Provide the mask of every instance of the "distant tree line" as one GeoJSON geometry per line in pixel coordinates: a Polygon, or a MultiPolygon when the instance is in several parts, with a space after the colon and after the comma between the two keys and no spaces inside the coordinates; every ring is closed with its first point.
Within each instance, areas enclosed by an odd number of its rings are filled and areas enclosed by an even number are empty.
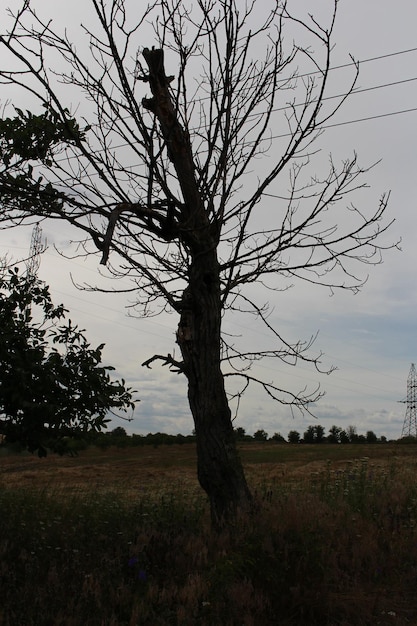
{"type": "MultiPolygon", "coordinates": [[[[344,429],[334,425],[330,428],[327,435],[323,426],[319,425],[309,425],[303,434],[295,430],[291,430],[286,438],[278,431],[271,436],[263,429],[256,430],[253,435],[247,434],[243,427],[238,427],[234,429],[236,440],[240,442],[261,442],[319,444],[332,443],[336,444],[359,443],[386,443],[388,439],[384,436],[378,437],[371,429],[364,434],[358,434],[356,426],[350,426],[344,429]]],[[[136,434],[128,435],[123,427],[117,427],[108,433],[90,433],[88,445],[95,445],[104,449],[110,446],[117,446],[121,447],[151,445],[155,446],[164,445],[183,444],[195,442],[195,433],[188,435],[178,434],[174,435],[158,432],[145,435],[136,434]]],[[[407,438],[407,442],[417,442],[415,438],[407,438]]],[[[405,439],[399,441],[406,443],[405,439]]]]}
{"type": "MultiPolygon", "coordinates": [[[[330,428],[327,435],[323,426],[319,425],[309,425],[303,434],[295,430],[290,430],[286,438],[278,431],[271,436],[263,429],[256,430],[253,435],[247,434],[245,429],[241,427],[234,429],[235,437],[238,442],[266,442],[286,444],[361,444],[388,443],[387,438],[383,436],[378,437],[371,429],[364,434],[358,434],[356,426],[350,426],[344,429],[334,425],[330,428]]],[[[197,441],[194,433],[187,435],[179,434],[173,435],[159,432],[145,434],[128,434],[124,428],[120,426],[108,432],[101,432],[89,431],[82,437],[65,437],[61,439],[59,453],[75,455],[80,451],[93,446],[105,450],[111,447],[125,448],[130,447],[149,446],[158,447],[162,445],[181,445],[197,441]]],[[[22,451],[26,448],[18,443],[10,445],[0,439],[0,447],[6,447],[16,452],[22,451]]],[[[411,436],[393,440],[397,443],[417,443],[417,438],[411,436]]]]}
{"type": "Polygon", "coordinates": [[[145,435],[137,434],[128,435],[123,427],[118,427],[107,433],[100,433],[96,435],[90,443],[102,448],[105,448],[114,445],[121,447],[151,445],[155,447],[162,445],[184,444],[195,441],[195,434],[187,435],[179,434],[173,435],[159,432],[155,433],[149,433],[145,435]]]}
{"type": "MultiPolygon", "coordinates": [[[[88,448],[94,446],[104,450],[111,447],[118,447],[122,448],[149,445],[156,447],[163,445],[183,444],[195,441],[195,435],[184,435],[180,434],[174,435],[158,432],[145,435],[135,434],[128,435],[125,429],[119,426],[108,432],[98,432],[90,431],[85,433],[83,437],[65,437],[61,439],[59,452],[62,454],[70,454],[75,455],[80,451],[88,448]]],[[[26,448],[18,443],[10,445],[0,441],[0,446],[8,447],[17,452],[23,451],[26,448]]]]}
{"type": "MultiPolygon", "coordinates": [[[[327,433],[321,424],[307,426],[304,434],[292,429],[285,438],[280,432],[276,432],[271,436],[263,429],[259,429],[251,435],[241,426],[234,429],[235,437],[238,442],[271,442],[287,444],[360,444],[387,443],[387,437],[379,436],[369,429],[365,434],[358,434],[356,427],[351,425],[344,429],[335,425],[330,428],[327,433]]],[[[118,427],[107,433],[90,433],[90,439],[89,443],[104,448],[115,445],[120,447],[150,445],[156,446],[163,445],[183,444],[195,442],[195,433],[188,435],[177,434],[173,435],[158,432],[145,435],[132,434],[128,435],[123,427],[118,427]]],[[[417,443],[417,439],[412,436],[396,440],[399,443],[417,443]]]]}
{"type": "Polygon", "coordinates": [[[286,438],[278,432],[270,437],[263,429],[257,430],[252,436],[247,434],[244,428],[240,427],[235,429],[236,438],[240,441],[248,441],[252,440],[260,442],[265,441],[274,441],[280,443],[290,443],[294,444],[298,443],[313,444],[333,443],[337,444],[358,443],[386,443],[388,439],[384,436],[379,437],[371,430],[367,431],[365,435],[358,434],[356,426],[349,426],[345,429],[334,425],[330,428],[327,435],[323,426],[319,424],[315,425],[310,425],[303,434],[295,430],[291,430],[288,434],[286,438]]]}

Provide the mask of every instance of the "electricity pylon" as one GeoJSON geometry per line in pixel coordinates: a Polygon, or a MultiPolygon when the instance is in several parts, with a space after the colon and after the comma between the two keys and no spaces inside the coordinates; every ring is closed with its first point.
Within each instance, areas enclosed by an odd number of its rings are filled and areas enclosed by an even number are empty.
{"type": "Polygon", "coordinates": [[[407,381],[407,395],[406,400],[400,401],[406,404],[406,412],[402,430],[401,438],[406,437],[412,437],[417,438],[417,375],[414,363],[412,362],[407,381]]]}
{"type": "Polygon", "coordinates": [[[32,233],[29,255],[28,259],[26,263],[26,277],[28,282],[32,282],[36,279],[40,264],[41,255],[45,249],[46,245],[42,243],[42,230],[38,222],[34,227],[32,233]]]}

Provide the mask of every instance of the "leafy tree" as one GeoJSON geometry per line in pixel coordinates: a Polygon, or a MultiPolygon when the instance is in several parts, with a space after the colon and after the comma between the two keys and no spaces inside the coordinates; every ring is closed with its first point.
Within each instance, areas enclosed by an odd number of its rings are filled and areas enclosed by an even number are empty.
{"type": "Polygon", "coordinates": [[[343,444],[350,443],[349,435],[348,434],[345,430],[341,430],[340,435],[340,442],[343,444]]]}
{"type": "Polygon", "coordinates": [[[238,441],[241,441],[246,439],[247,437],[245,429],[242,427],[238,427],[234,429],[235,436],[238,441]]]}
{"type": "Polygon", "coordinates": [[[314,426],[309,426],[305,432],[303,438],[305,443],[322,443],[324,440],[324,428],[320,425],[316,425],[314,426]]]}
{"type": "Polygon", "coordinates": [[[331,443],[340,443],[341,439],[341,434],[342,430],[341,428],[336,426],[337,425],[333,425],[329,430],[329,434],[327,438],[330,444],[331,443]]]}
{"type": "Polygon", "coordinates": [[[369,430],[369,431],[366,432],[366,442],[369,443],[375,443],[378,441],[378,437],[377,436],[374,432],[369,430]]]}
{"type": "Polygon", "coordinates": [[[124,428],[119,426],[109,432],[107,436],[111,437],[112,441],[112,445],[119,447],[127,447],[130,443],[130,438],[124,428]]]}
{"type": "Polygon", "coordinates": [[[407,435],[407,436],[402,437],[396,441],[399,443],[406,444],[415,444],[417,443],[417,439],[416,437],[411,435],[407,435]]]}
{"type": "Polygon", "coordinates": [[[286,442],[284,437],[278,432],[279,433],[274,433],[274,434],[271,438],[271,440],[278,443],[282,443],[286,442]]]}
{"type": "Polygon", "coordinates": [[[325,431],[324,427],[319,424],[315,426],[315,439],[316,443],[323,443],[323,442],[325,439],[325,431]]]}
{"type": "Polygon", "coordinates": [[[292,444],[295,444],[300,442],[300,433],[298,432],[299,431],[291,430],[288,435],[288,442],[292,444]]]}
{"type": "Polygon", "coordinates": [[[3,93],[10,84],[25,90],[45,108],[35,114],[17,109],[17,118],[6,118],[0,128],[0,148],[4,165],[0,168],[1,220],[6,225],[19,225],[35,217],[64,220],[81,233],[83,255],[99,254],[111,277],[130,277],[138,309],[144,316],[167,310],[177,313],[178,359],[170,353],[151,356],[143,365],[150,367],[157,361],[187,378],[189,402],[196,430],[199,481],[210,499],[213,522],[219,523],[238,508],[250,507],[251,498],[236,446],[228,398],[240,399],[248,386],[259,386],[274,400],[306,412],[323,393],[284,389],[278,382],[263,379],[254,366],[260,359],[277,359],[294,364],[302,360],[319,369],[320,357],[310,351],[314,339],[289,343],[271,323],[262,289],[282,292],[297,279],[334,289],[338,287],[356,292],[363,283],[355,264],[378,263],[384,246],[386,195],[372,208],[357,208],[349,196],[364,185],[356,154],[338,163],[330,158],[327,172],[312,170],[318,147],[312,147],[325,123],[337,112],[355,85],[359,65],[352,63],[353,78],[340,98],[327,98],[338,0],[323,26],[313,16],[291,15],[286,2],[243,3],[239,0],[160,1],[142,5],[118,0],[88,0],[97,22],[82,28],[91,49],[73,45],[68,32],[59,33],[49,18],[36,14],[30,1],[23,2],[0,41],[9,69],[0,70],[3,93]],[[223,319],[251,313],[270,335],[270,348],[249,347],[222,333],[223,319]]]}
{"type": "Polygon", "coordinates": [[[346,429],[347,438],[348,436],[349,443],[358,443],[359,440],[359,436],[357,432],[357,428],[355,426],[351,425],[346,429]]]}
{"type": "Polygon", "coordinates": [[[126,437],[128,436],[126,431],[124,427],[119,426],[111,430],[110,435],[113,437],[126,437]]]}
{"type": "Polygon", "coordinates": [[[311,425],[310,425],[304,433],[303,437],[304,443],[306,443],[310,444],[315,442],[315,427],[311,425]]]}
{"type": "Polygon", "coordinates": [[[263,429],[259,429],[254,433],[253,438],[256,441],[267,441],[268,437],[268,433],[264,430],[263,429]]]}
{"type": "Polygon", "coordinates": [[[45,456],[48,447],[57,452],[66,451],[65,438],[80,436],[91,429],[98,431],[106,427],[108,411],[115,408],[125,410],[133,406],[130,388],[126,387],[124,381],[111,381],[108,371],[114,368],[101,365],[103,344],[94,349],[90,347],[82,331],[69,320],[64,324],[66,309],[61,305],[55,307],[52,303],[48,287],[39,281],[21,275],[16,267],[4,273],[0,280],[0,432],[9,443],[17,442],[32,452],[38,451],[39,456],[45,456]],[[32,315],[34,309],[41,321],[36,323],[32,315]]]}

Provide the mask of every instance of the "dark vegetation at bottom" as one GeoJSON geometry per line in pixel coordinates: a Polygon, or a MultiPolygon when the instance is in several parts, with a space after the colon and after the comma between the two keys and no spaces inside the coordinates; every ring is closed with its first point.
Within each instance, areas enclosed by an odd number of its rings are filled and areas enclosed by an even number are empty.
{"type": "Polygon", "coordinates": [[[259,508],[255,514],[238,518],[234,526],[218,534],[210,530],[208,510],[203,498],[182,488],[168,494],[162,485],[160,493],[138,499],[126,493],[90,489],[71,493],[55,488],[44,490],[0,488],[0,625],[5,626],[166,626],[276,626],[417,624],[417,543],[416,539],[417,497],[412,472],[374,467],[366,458],[348,463],[344,469],[333,470],[331,466],[299,484],[285,487],[272,484],[258,488],[259,508]]]}

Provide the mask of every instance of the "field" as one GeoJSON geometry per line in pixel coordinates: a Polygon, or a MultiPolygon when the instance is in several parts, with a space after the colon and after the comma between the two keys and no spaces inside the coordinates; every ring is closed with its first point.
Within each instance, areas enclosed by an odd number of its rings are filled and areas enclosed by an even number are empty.
{"type": "Polygon", "coordinates": [[[258,505],[255,513],[237,520],[234,527],[219,534],[211,533],[206,502],[196,480],[194,444],[101,450],[92,448],[73,458],[52,456],[42,460],[30,455],[0,456],[0,624],[6,626],[183,626],[366,625],[417,625],[417,445],[384,444],[364,445],[310,445],[256,444],[251,442],[240,447],[247,475],[258,505]]]}

